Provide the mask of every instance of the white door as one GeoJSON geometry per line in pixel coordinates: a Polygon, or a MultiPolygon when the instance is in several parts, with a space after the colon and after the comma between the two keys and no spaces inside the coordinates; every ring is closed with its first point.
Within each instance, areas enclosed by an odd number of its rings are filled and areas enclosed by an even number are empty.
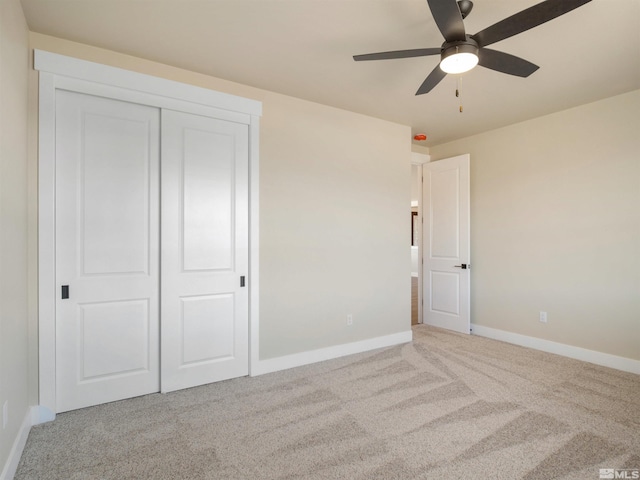
{"type": "Polygon", "coordinates": [[[159,177],[159,111],[155,108],[58,90],[56,97],[56,403],[59,412],[159,391],[159,177]]]}
{"type": "Polygon", "coordinates": [[[161,288],[162,322],[162,374],[161,391],[166,392],[240,376],[248,374],[248,245],[248,129],[246,125],[178,112],[162,110],[162,251],[161,256],[162,284],[161,288]]]}
{"type": "Polygon", "coordinates": [[[469,154],[424,164],[423,169],[423,243],[424,247],[423,260],[424,307],[423,312],[424,323],[464,333],[470,333],[470,184],[469,175],[470,159],[469,154]]]}

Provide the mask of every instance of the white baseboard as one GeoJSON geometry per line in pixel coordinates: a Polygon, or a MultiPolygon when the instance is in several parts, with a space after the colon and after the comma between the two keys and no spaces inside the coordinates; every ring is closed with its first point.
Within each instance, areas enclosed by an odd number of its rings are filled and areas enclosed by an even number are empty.
{"type": "Polygon", "coordinates": [[[412,330],[370,339],[299,353],[276,358],[258,361],[256,365],[252,365],[251,376],[255,376],[301,366],[363,352],[385,347],[411,342],[412,340],[412,330]]]}
{"type": "Polygon", "coordinates": [[[563,356],[631,373],[640,374],[640,361],[623,357],[564,344],[523,335],[475,324],[471,324],[472,334],[538,350],[563,356]]]}
{"type": "Polygon", "coordinates": [[[28,435],[32,425],[33,406],[32,409],[28,410],[21,425],[1,474],[0,475],[0,480],[12,480],[15,474],[27,440],[28,435]]]}

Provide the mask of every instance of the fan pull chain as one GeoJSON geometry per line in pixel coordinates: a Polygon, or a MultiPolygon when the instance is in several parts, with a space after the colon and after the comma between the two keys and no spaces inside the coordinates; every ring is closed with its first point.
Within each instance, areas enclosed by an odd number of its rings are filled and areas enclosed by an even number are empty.
{"type": "Polygon", "coordinates": [[[457,80],[457,84],[456,91],[455,93],[456,97],[460,99],[459,112],[463,114],[463,108],[461,96],[462,82],[462,77],[458,77],[457,80]]]}

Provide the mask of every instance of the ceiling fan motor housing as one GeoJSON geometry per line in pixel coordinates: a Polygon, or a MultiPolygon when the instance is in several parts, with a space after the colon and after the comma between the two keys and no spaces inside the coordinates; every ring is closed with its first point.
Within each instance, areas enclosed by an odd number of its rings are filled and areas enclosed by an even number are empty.
{"type": "Polygon", "coordinates": [[[446,42],[443,43],[441,49],[441,60],[458,53],[470,53],[478,56],[479,47],[476,41],[473,40],[468,34],[466,40],[462,41],[446,42]]]}
{"type": "Polygon", "coordinates": [[[445,42],[442,47],[441,54],[441,60],[439,66],[443,72],[453,74],[462,74],[472,69],[478,64],[479,60],[478,54],[479,50],[479,45],[473,40],[468,35],[466,40],[462,41],[445,42]]]}

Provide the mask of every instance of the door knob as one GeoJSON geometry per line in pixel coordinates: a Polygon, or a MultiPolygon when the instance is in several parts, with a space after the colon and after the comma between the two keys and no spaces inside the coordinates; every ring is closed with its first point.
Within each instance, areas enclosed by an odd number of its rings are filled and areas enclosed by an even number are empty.
{"type": "Polygon", "coordinates": [[[460,265],[456,265],[453,267],[457,268],[466,269],[470,269],[471,264],[462,264],[460,265]]]}

